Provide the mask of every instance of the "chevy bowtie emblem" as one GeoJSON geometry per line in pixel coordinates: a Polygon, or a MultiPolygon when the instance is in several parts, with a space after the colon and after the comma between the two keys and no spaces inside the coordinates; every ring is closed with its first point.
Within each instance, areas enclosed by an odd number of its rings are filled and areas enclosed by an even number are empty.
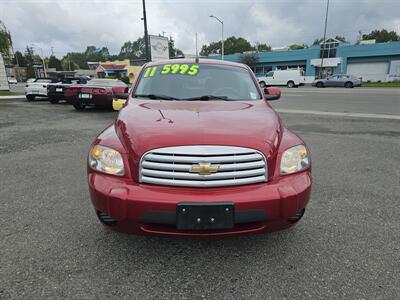
{"type": "Polygon", "coordinates": [[[201,175],[208,175],[214,173],[216,173],[218,170],[220,165],[219,164],[203,163],[199,163],[195,165],[192,165],[190,171],[192,173],[197,173],[201,175]]]}

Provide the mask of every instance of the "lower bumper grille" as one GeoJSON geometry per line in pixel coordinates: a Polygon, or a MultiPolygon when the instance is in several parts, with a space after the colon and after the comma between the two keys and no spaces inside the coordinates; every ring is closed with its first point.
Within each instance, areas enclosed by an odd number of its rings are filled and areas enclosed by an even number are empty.
{"type": "Polygon", "coordinates": [[[109,216],[107,213],[101,212],[98,211],[98,216],[101,222],[105,224],[106,225],[110,225],[108,226],[114,225],[118,222],[117,221],[109,216]]]}

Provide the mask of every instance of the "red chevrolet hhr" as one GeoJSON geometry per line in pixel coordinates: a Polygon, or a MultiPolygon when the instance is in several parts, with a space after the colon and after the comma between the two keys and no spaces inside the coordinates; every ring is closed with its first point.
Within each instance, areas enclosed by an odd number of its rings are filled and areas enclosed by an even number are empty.
{"type": "Polygon", "coordinates": [[[312,179],[310,153],[304,142],[294,133],[285,127],[268,102],[280,98],[280,91],[274,88],[262,89],[250,68],[243,64],[205,59],[186,59],[149,63],[144,65],[129,94],[123,95],[128,99],[113,124],[102,132],[94,141],[88,157],[88,181],[91,199],[98,217],[103,224],[115,230],[128,233],[179,236],[210,236],[265,232],[283,229],[294,225],[302,218],[310,196],[312,179]]]}

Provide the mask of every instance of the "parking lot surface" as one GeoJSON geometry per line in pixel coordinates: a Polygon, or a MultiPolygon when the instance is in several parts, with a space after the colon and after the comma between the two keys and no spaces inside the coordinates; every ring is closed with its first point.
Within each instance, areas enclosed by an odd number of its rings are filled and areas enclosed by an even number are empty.
{"type": "MultiPolygon", "coordinates": [[[[400,121],[393,119],[377,119],[286,113],[281,114],[283,121],[306,141],[312,152],[314,185],[311,200],[303,220],[294,228],[276,233],[226,238],[193,239],[132,236],[113,232],[100,225],[90,203],[86,181],[86,158],[91,142],[97,134],[113,121],[116,113],[97,110],[78,112],[66,104],[52,105],[45,101],[29,103],[24,100],[0,100],[0,224],[1,228],[0,263],[0,298],[115,298],[234,299],[249,298],[264,299],[269,298],[400,299],[400,237],[399,206],[400,190],[399,177],[400,121]]],[[[314,93],[296,88],[297,92],[284,90],[282,99],[273,103],[276,108],[364,112],[361,107],[368,107],[368,113],[399,114],[400,101],[395,92],[384,92],[384,101],[393,105],[385,108],[377,97],[356,89],[346,92],[347,103],[341,96],[342,90],[337,89],[336,96],[329,93],[328,89],[314,93]]]]}

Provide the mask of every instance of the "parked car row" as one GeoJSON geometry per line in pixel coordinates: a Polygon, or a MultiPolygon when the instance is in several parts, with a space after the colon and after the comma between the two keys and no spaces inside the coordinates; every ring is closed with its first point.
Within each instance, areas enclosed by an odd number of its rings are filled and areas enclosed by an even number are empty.
{"type": "Polygon", "coordinates": [[[87,107],[100,107],[112,109],[114,95],[128,92],[128,86],[123,82],[117,79],[95,79],[89,80],[85,78],[75,78],[59,80],[54,80],[46,78],[41,78],[26,83],[25,91],[26,97],[28,101],[34,101],[38,97],[46,97],[51,103],[55,104],[64,99],[68,103],[73,105],[75,109],[80,111],[85,109],[87,107]]]}
{"type": "Polygon", "coordinates": [[[354,76],[350,75],[338,74],[323,79],[319,79],[315,80],[312,84],[312,86],[315,86],[319,88],[328,87],[340,87],[351,88],[359,86],[363,85],[362,84],[362,78],[358,78],[354,76]]]}
{"type": "MultiPolygon", "coordinates": [[[[298,69],[296,70],[277,70],[271,71],[267,73],[263,76],[258,77],[258,81],[262,87],[273,86],[287,86],[288,88],[292,88],[304,85],[306,81],[303,70],[298,69]]],[[[317,79],[312,82],[312,86],[320,88],[327,87],[340,87],[351,88],[363,85],[362,84],[362,78],[358,78],[354,76],[350,75],[341,74],[337,74],[323,79],[317,79]]]]}

